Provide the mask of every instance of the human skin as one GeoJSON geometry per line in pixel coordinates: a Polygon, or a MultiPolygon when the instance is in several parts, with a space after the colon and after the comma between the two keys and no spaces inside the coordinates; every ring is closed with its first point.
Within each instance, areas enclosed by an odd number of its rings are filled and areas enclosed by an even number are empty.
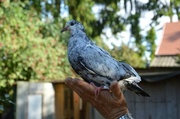
{"type": "Polygon", "coordinates": [[[124,115],[129,113],[126,101],[122,92],[121,91],[120,86],[119,86],[117,81],[113,81],[110,86],[109,90],[101,90],[98,96],[98,98],[96,98],[95,91],[97,87],[77,78],[67,78],[65,81],[66,85],[74,91],[84,100],[88,102],[97,109],[98,112],[107,119],[116,119],[124,115]]]}

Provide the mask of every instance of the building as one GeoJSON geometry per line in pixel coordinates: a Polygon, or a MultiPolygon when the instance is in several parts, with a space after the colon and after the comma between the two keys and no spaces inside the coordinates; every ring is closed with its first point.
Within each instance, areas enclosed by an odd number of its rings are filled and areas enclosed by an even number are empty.
{"type": "Polygon", "coordinates": [[[129,92],[125,93],[125,97],[126,97],[129,108],[130,111],[135,119],[179,119],[180,117],[180,84],[180,65],[178,62],[178,58],[180,54],[180,22],[170,22],[172,23],[167,23],[164,25],[162,38],[160,44],[155,53],[155,57],[152,61],[149,68],[145,69],[136,69],[142,78],[143,81],[140,84],[141,87],[149,93],[151,97],[150,98],[146,98],[138,96],[129,92]]]}
{"type": "Polygon", "coordinates": [[[150,66],[153,67],[180,67],[180,64],[177,63],[178,57],[179,54],[180,56],[180,22],[170,22],[172,23],[167,23],[164,25],[162,38],[161,41],[161,42],[155,53],[155,57],[152,62],[150,66]]]}

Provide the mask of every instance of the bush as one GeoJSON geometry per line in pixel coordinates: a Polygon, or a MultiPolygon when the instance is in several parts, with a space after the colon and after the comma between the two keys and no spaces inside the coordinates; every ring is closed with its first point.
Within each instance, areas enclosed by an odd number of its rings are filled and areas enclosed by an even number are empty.
{"type": "MultiPolygon", "coordinates": [[[[4,103],[1,100],[1,99],[5,99],[6,95],[10,95],[11,90],[3,90],[6,89],[13,89],[11,88],[7,88],[13,86],[14,82],[22,80],[26,81],[33,80],[41,80],[45,81],[50,80],[60,80],[64,79],[67,75],[71,75],[72,73],[70,70],[68,61],[67,60],[66,51],[67,47],[66,46],[66,42],[62,36],[60,36],[60,29],[64,25],[60,24],[63,23],[59,17],[55,20],[47,22],[43,22],[33,9],[31,10],[26,10],[25,4],[18,2],[12,2],[7,6],[1,5],[0,10],[0,88],[1,86],[0,92],[3,92],[0,97],[0,104],[4,103]]],[[[2,109],[2,104],[0,106],[2,109]]]]}

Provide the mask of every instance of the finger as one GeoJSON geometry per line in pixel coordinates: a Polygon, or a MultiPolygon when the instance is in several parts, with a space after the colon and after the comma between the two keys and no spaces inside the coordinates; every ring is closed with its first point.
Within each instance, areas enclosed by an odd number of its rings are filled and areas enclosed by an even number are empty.
{"type": "Polygon", "coordinates": [[[67,85],[70,85],[72,78],[71,77],[67,77],[65,80],[65,84],[67,85]]]}
{"type": "Polygon", "coordinates": [[[85,95],[86,96],[90,96],[88,95],[93,96],[95,89],[92,85],[89,84],[84,81],[77,78],[72,79],[74,78],[67,78],[65,81],[66,84],[73,90],[77,93],[80,95],[78,96],[82,96],[81,97],[85,95]]]}
{"type": "Polygon", "coordinates": [[[74,88],[75,88],[77,84],[76,83],[80,80],[77,78],[72,79],[74,78],[66,78],[65,80],[65,84],[69,86],[70,88],[74,90],[74,88]]]}
{"type": "Polygon", "coordinates": [[[76,85],[76,88],[80,88],[85,94],[94,94],[95,88],[95,87],[88,83],[82,80],[76,79],[74,79],[73,82],[74,85],[76,85]]]}
{"type": "Polygon", "coordinates": [[[119,86],[117,81],[113,81],[110,86],[110,90],[111,90],[113,95],[116,100],[118,100],[122,97],[122,93],[120,87],[121,86],[119,86]]]}

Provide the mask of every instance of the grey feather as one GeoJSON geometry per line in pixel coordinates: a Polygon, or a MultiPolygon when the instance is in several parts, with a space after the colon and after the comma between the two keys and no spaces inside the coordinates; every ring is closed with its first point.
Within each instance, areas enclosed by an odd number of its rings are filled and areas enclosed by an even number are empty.
{"type": "Polygon", "coordinates": [[[136,84],[141,81],[141,79],[137,72],[129,65],[123,62],[120,62],[113,58],[111,56],[108,52],[94,44],[87,36],[84,30],[84,28],[82,24],[74,20],[70,20],[72,21],[67,22],[65,27],[62,31],[62,32],[66,30],[70,31],[71,35],[68,45],[68,59],[72,67],[78,75],[80,75],[83,79],[89,83],[92,82],[97,86],[105,86],[109,87],[111,82],[115,80],[116,80],[123,83],[119,83],[121,86],[131,90],[132,91],[143,96],[150,96],[146,93],[148,95],[145,95],[143,90],[136,84]]]}

